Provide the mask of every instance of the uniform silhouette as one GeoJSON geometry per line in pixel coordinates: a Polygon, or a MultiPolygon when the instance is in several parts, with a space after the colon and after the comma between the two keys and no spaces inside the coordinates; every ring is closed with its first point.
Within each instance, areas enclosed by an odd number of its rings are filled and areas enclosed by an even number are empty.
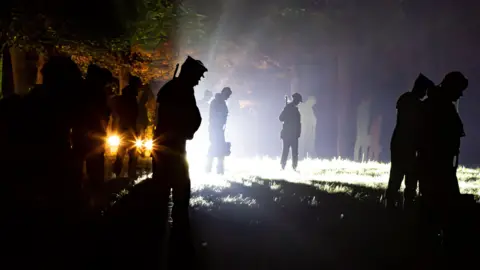
{"type": "Polygon", "coordinates": [[[419,179],[421,197],[422,215],[426,220],[425,224],[437,234],[440,228],[443,232],[443,245],[448,248],[456,237],[464,228],[460,228],[458,222],[459,216],[457,212],[462,213],[461,209],[457,208],[460,204],[460,194],[458,182],[456,175],[461,137],[465,136],[463,125],[454,104],[463,94],[468,85],[468,80],[459,72],[452,72],[447,74],[440,85],[428,91],[428,97],[425,101],[423,107],[422,130],[418,152],[418,161],[420,170],[419,179]]]}
{"type": "MultiPolygon", "coordinates": [[[[153,178],[160,192],[159,203],[165,208],[161,214],[166,220],[168,212],[168,202],[171,188],[172,190],[173,207],[172,211],[173,227],[171,240],[174,245],[174,250],[179,244],[186,243],[189,237],[189,230],[190,226],[188,210],[191,193],[188,166],[186,158],[186,142],[193,139],[195,132],[199,129],[202,119],[194,95],[194,89],[207,70],[202,62],[194,59],[189,56],[183,64],[178,78],[174,78],[161,88],[157,96],[157,122],[155,132],[155,141],[157,146],[154,152],[154,173],[153,178]]],[[[182,261],[179,257],[177,262],[182,261]]]]}
{"type": "Polygon", "coordinates": [[[298,106],[302,101],[302,97],[298,92],[292,95],[293,101],[287,104],[279,116],[279,120],[283,123],[283,127],[281,133],[281,138],[283,142],[283,148],[282,152],[281,163],[282,169],[285,169],[286,164],[288,156],[290,149],[292,150],[292,166],[295,171],[298,164],[298,146],[299,139],[301,135],[301,115],[299,111],[298,106]]]}
{"type": "Polygon", "coordinates": [[[418,138],[421,126],[421,115],[422,103],[421,99],[425,96],[428,89],[433,87],[434,83],[422,74],[420,74],[415,81],[412,91],[402,94],[398,100],[396,105],[397,113],[397,122],[391,140],[390,151],[391,149],[391,167],[389,181],[386,194],[387,206],[392,207],[398,202],[399,190],[402,182],[405,176],[405,188],[404,195],[406,204],[410,203],[416,196],[418,177],[415,173],[415,165],[418,146],[418,138]]]}
{"type": "Polygon", "coordinates": [[[354,160],[358,162],[363,161],[368,158],[368,152],[370,147],[371,141],[369,132],[370,122],[370,113],[371,99],[364,99],[360,104],[357,110],[357,136],[355,144],[354,153],[354,160]]]}
{"type": "Polygon", "coordinates": [[[317,120],[314,112],[313,107],[316,103],[316,98],[310,95],[306,101],[298,106],[301,116],[302,120],[301,133],[302,135],[299,140],[299,149],[301,157],[316,157],[316,151],[315,147],[316,137],[316,128],[317,120]]]}
{"type": "Polygon", "coordinates": [[[141,91],[141,94],[138,100],[138,115],[136,125],[137,123],[137,131],[139,136],[144,139],[144,137],[146,130],[150,123],[150,118],[149,120],[148,114],[147,103],[153,99],[154,97],[150,87],[146,86],[147,87],[143,87],[143,91],[141,91]]]}
{"type": "Polygon", "coordinates": [[[210,172],[212,168],[214,158],[217,158],[217,174],[224,174],[224,158],[230,154],[229,144],[225,140],[225,131],[228,114],[228,108],[226,103],[227,99],[231,96],[232,92],[229,87],[225,87],[221,92],[216,94],[214,99],[210,102],[209,121],[209,132],[210,148],[209,148],[206,171],[210,172]]]}
{"type": "Polygon", "coordinates": [[[468,85],[468,80],[459,72],[452,72],[447,74],[440,85],[428,92],[428,98],[424,101],[422,127],[422,133],[419,150],[419,163],[421,168],[420,185],[420,189],[422,197],[433,203],[442,205],[454,201],[460,193],[456,174],[460,144],[460,139],[465,136],[463,124],[454,104],[463,94],[468,85]]]}
{"type": "Polygon", "coordinates": [[[138,134],[136,121],[138,117],[138,105],[137,100],[138,90],[141,85],[141,81],[138,77],[132,76],[129,81],[129,85],[122,90],[122,95],[117,97],[116,96],[115,106],[117,111],[116,114],[118,118],[118,130],[122,138],[122,143],[119,147],[113,169],[117,177],[121,174],[125,152],[128,153],[129,160],[128,165],[128,177],[134,181],[136,178],[136,165],[137,157],[136,150],[134,146],[134,143],[138,134]]]}
{"type": "Polygon", "coordinates": [[[30,149],[29,154],[36,159],[31,165],[39,176],[44,177],[41,189],[45,199],[50,203],[55,204],[59,203],[66,208],[78,204],[81,187],[81,171],[75,166],[71,142],[71,130],[75,128],[79,110],[79,103],[76,97],[84,88],[81,71],[75,63],[68,57],[56,56],[51,58],[44,66],[42,71],[43,77],[43,84],[32,89],[25,97],[26,107],[29,108],[27,121],[30,137],[28,141],[30,149]]]}
{"type": "Polygon", "coordinates": [[[93,191],[97,191],[102,185],[104,178],[104,165],[105,161],[104,156],[105,151],[104,146],[107,125],[110,114],[110,111],[107,105],[107,96],[106,87],[112,80],[112,76],[111,72],[95,65],[89,65],[85,82],[85,87],[80,94],[80,111],[82,111],[72,135],[73,147],[78,164],[82,170],[84,161],[86,164],[86,170],[88,178],[88,186],[93,191]]]}

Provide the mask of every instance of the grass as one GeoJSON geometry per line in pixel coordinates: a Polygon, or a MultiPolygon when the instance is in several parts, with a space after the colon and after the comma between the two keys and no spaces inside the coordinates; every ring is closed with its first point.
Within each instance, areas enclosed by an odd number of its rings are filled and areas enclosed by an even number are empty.
{"type": "MultiPolygon", "coordinates": [[[[358,163],[346,160],[330,160],[308,159],[300,162],[298,173],[291,170],[280,171],[278,159],[263,158],[247,159],[228,158],[226,162],[226,175],[204,174],[204,157],[189,156],[192,185],[191,215],[195,237],[194,243],[201,266],[195,269],[316,269],[320,267],[326,269],[412,269],[412,265],[419,265],[419,269],[436,269],[444,263],[442,251],[437,251],[433,248],[426,248],[423,241],[417,237],[418,220],[404,212],[387,212],[379,202],[388,181],[389,164],[372,162],[358,163]]],[[[458,174],[463,192],[473,193],[478,196],[479,180],[479,169],[460,168],[458,174]]],[[[469,247],[462,250],[462,261],[474,260],[478,248],[469,247]]],[[[467,236],[472,244],[478,243],[479,236],[472,234],[467,236]]],[[[138,233],[143,232],[147,226],[140,224],[138,233]]],[[[148,198],[137,193],[137,198],[148,198]]],[[[142,177],[135,182],[139,183],[146,178],[142,177]]],[[[464,226],[464,232],[473,231],[464,226]]],[[[136,245],[140,250],[143,245],[136,245]]],[[[140,238],[134,235],[132,239],[140,238]]]]}
{"type": "MultiPolygon", "coordinates": [[[[340,159],[329,160],[317,159],[307,159],[299,162],[298,172],[288,169],[284,171],[280,170],[279,159],[264,158],[242,159],[228,158],[226,161],[226,172],[224,176],[212,175],[208,175],[203,173],[202,161],[200,159],[190,158],[192,184],[194,191],[209,188],[218,190],[224,188],[229,187],[231,183],[240,183],[246,186],[251,186],[253,183],[262,184],[267,181],[272,189],[279,189],[278,179],[288,182],[313,186],[323,191],[330,193],[344,193],[352,195],[353,191],[352,186],[364,187],[378,190],[383,192],[387,188],[390,168],[390,163],[369,162],[361,163],[340,159]]],[[[457,173],[462,193],[468,193],[480,198],[480,169],[476,169],[460,167],[457,173]]]]}

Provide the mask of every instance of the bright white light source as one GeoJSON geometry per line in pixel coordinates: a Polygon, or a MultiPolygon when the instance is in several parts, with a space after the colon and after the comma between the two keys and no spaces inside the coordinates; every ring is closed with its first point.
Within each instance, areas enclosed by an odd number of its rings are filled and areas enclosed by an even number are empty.
{"type": "Polygon", "coordinates": [[[151,140],[147,140],[144,142],[144,146],[147,151],[152,151],[153,147],[153,141],[151,140]]]}
{"type": "Polygon", "coordinates": [[[143,145],[143,141],[139,139],[138,138],[135,142],[135,146],[138,148],[141,148],[143,145]]]}
{"type": "Polygon", "coordinates": [[[110,147],[117,147],[119,146],[121,141],[119,136],[115,135],[113,135],[108,137],[107,142],[110,147]]]}

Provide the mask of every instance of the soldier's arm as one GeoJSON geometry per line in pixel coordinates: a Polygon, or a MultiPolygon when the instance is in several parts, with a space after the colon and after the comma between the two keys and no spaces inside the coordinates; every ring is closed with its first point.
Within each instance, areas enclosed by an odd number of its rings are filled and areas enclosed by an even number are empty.
{"type": "Polygon", "coordinates": [[[200,127],[202,119],[201,116],[200,111],[197,105],[194,97],[193,96],[188,109],[189,111],[189,119],[186,119],[188,123],[187,137],[188,139],[192,139],[195,133],[200,127]]]}
{"type": "Polygon", "coordinates": [[[285,120],[285,116],[287,107],[285,107],[282,111],[279,117],[279,120],[282,122],[286,121],[285,120]]]}

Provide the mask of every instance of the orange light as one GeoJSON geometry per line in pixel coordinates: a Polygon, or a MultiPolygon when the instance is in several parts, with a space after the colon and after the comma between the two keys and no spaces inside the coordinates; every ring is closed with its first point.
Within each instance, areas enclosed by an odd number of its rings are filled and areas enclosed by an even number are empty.
{"type": "Polygon", "coordinates": [[[120,137],[116,135],[112,135],[107,138],[107,142],[110,147],[118,147],[120,145],[121,141],[120,137]]]}
{"type": "Polygon", "coordinates": [[[153,150],[153,140],[149,139],[151,140],[146,140],[144,144],[145,149],[150,152],[151,151],[153,150]]]}

